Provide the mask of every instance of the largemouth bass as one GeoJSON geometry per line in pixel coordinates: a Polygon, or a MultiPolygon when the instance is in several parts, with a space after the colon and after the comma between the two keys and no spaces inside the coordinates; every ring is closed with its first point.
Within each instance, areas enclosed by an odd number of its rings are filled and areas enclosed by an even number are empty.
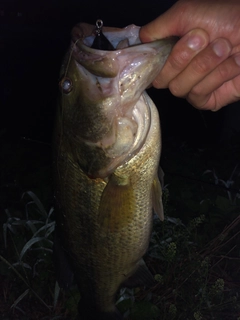
{"type": "Polygon", "coordinates": [[[159,118],[156,107],[145,91],[162,68],[176,40],[171,38],[142,45],[139,38],[139,27],[131,25],[123,29],[103,27],[101,38],[93,25],[82,23],[73,28],[71,45],[62,65],[61,73],[59,105],[57,113],[54,140],[54,156],[56,211],[57,229],[60,242],[72,268],[81,296],[79,309],[80,319],[122,319],[115,306],[116,294],[121,286],[130,285],[141,285],[148,282],[151,277],[142,259],[147,250],[152,228],[152,207],[162,220],[163,218],[160,184],[158,178],[158,169],[161,146],[159,118]],[[102,44],[106,49],[95,49],[102,44]],[[99,43],[98,39],[104,39],[99,43]]]}

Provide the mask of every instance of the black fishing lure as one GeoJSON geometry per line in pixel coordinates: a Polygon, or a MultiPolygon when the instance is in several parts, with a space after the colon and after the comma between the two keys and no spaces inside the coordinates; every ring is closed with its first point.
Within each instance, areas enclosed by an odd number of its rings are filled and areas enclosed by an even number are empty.
{"type": "Polygon", "coordinates": [[[103,22],[103,21],[98,19],[96,22],[96,26],[95,33],[96,34],[95,38],[91,47],[92,48],[100,50],[111,51],[115,50],[115,49],[110,42],[105,36],[102,32],[103,22]]]}

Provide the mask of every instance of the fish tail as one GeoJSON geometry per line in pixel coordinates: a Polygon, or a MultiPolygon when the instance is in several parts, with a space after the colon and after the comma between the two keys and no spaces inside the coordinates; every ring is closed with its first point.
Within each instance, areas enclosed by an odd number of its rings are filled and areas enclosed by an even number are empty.
{"type": "Polygon", "coordinates": [[[80,300],[78,307],[78,318],[75,320],[123,320],[123,317],[116,307],[113,311],[109,312],[100,311],[93,308],[93,306],[89,306],[89,304],[84,302],[80,300]]]}

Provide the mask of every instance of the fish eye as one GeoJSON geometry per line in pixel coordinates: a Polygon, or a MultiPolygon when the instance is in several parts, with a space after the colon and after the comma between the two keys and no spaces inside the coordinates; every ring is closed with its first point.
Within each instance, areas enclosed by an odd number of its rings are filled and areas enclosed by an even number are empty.
{"type": "Polygon", "coordinates": [[[73,88],[73,85],[71,79],[67,78],[68,77],[63,77],[59,83],[59,85],[63,92],[66,93],[66,94],[71,92],[73,88]]]}

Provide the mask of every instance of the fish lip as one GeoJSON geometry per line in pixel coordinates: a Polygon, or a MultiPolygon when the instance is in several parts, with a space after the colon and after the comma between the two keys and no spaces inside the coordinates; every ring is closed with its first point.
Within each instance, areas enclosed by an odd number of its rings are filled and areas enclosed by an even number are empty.
{"type": "MultiPolygon", "coordinates": [[[[120,70],[119,64],[117,60],[120,56],[129,55],[157,55],[164,51],[169,52],[177,40],[173,37],[169,38],[166,44],[166,39],[162,39],[147,43],[142,43],[139,36],[140,27],[134,25],[130,25],[124,28],[119,28],[103,27],[103,31],[108,38],[109,41],[114,41],[113,39],[117,38],[118,40],[117,44],[111,43],[115,48],[120,42],[125,40],[129,41],[129,45],[123,48],[118,48],[110,51],[91,48],[91,43],[93,42],[95,35],[95,30],[94,26],[84,23],[80,23],[73,28],[72,33],[72,41],[71,45],[72,49],[72,55],[76,62],[83,66],[96,76],[112,78],[118,74],[120,70]],[[92,38],[88,45],[86,43],[86,39],[92,38]],[[102,65],[101,70],[98,66],[96,69],[96,64],[102,65]]],[[[149,82],[144,89],[151,84],[157,73],[149,82]]]]}

